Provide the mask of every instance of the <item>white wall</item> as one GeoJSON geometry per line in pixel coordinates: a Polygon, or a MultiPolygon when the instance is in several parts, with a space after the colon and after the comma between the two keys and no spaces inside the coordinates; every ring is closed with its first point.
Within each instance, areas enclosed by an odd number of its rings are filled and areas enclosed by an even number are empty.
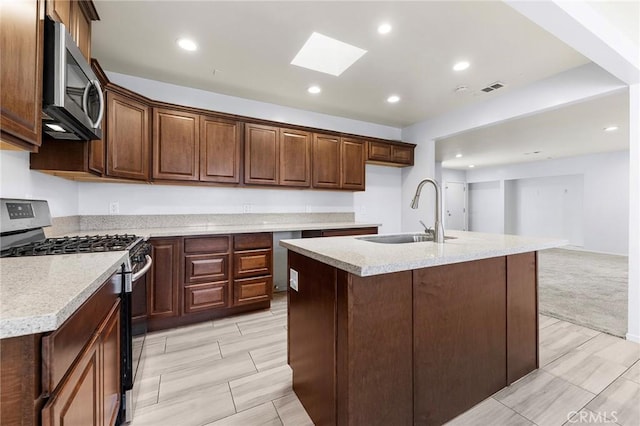
{"type": "MultiPolygon", "coordinates": [[[[583,247],[588,250],[608,253],[627,254],[629,239],[629,150],[567,158],[518,164],[496,167],[468,170],[466,174],[468,183],[489,182],[503,182],[513,180],[576,175],[582,176],[584,183],[582,216],[583,220],[583,247]]],[[[505,191],[509,194],[508,184],[505,191]]],[[[575,237],[575,242],[579,242],[579,238],[575,237]]],[[[509,216],[504,220],[509,223],[509,216]]]]}
{"type": "Polygon", "coordinates": [[[500,233],[504,233],[504,221],[503,217],[504,205],[504,197],[500,181],[490,181],[486,182],[470,183],[468,186],[469,230],[475,232],[500,233]]]}
{"type": "Polygon", "coordinates": [[[29,153],[21,151],[14,151],[0,150],[0,198],[48,199],[51,213],[53,217],[78,215],[78,186],[76,182],[29,170],[29,153]]]}
{"type": "Polygon", "coordinates": [[[393,167],[387,167],[372,165],[366,165],[366,191],[354,193],[354,204],[357,221],[376,223],[380,223],[383,225],[379,230],[380,233],[396,233],[401,231],[401,208],[404,203],[410,203],[410,200],[403,200],[401,190],[401,169],[393,167]]]}

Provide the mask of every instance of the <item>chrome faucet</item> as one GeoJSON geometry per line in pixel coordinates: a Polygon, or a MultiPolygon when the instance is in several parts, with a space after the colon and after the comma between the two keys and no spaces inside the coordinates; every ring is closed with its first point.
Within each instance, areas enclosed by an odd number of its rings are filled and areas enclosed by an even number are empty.
{"type": "MultiPolygon", "coordinates": [[[[433,234],[435,242],[440,243],[444,242],[444,229],[442,225],[441,210],[441,192],[438,182],[430,178],[424,178],[419,184],[411,204],[411,209],[417,209],[422,188],[426,182],[430,183],[434,186],[436,198],[435,207],[435,222],[433,234]]],[[[428,233],[428,227],[424,230],[428,233]]]]}

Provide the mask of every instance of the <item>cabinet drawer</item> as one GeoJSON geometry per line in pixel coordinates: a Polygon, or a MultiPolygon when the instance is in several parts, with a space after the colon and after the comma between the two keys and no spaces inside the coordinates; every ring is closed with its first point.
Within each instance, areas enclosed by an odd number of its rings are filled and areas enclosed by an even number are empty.
{"type": "Polygon", "coordinates": [[[234,281],[234,305],[241,305],[265,301],[270,300],[272,292],[272,276],[266,276],[268,277],[253,278],[237,280],[234,281]]]}
{"type": "Polygon", "coordinates": [[[186,313],[190,313],[213,308],[222,308],[227,306],[227,293],[229,285],[228,281],[216,283],[206,283],[187,286],[184,289],[184,308],[186,313]]]}
{"type": "Polygon", "coordinates": [[[121,278],[121,274],[115,274],[68,319],[56,330],[42,339],[42,389],[45,394],[51,394],[56,388],[85,346],[91,339],[98,327],[118,298],[121,278]]]}
{"type": "Polygon", "coordinates": [[[271,274],[272,264],[272,251],[269,249],[265,250],[258,250],[235,253],[234,256],[234,277],[239,278],[250,277],[262,275],[267,275],[271,274]]]}
{"type": "Polygon", "coordinates": [[[229,249],[229,236],[218,236],[214,237],[202,237],[184,238],[184,253],[226,253],[229,249]]]}
{"type": "Polygon", "coordinates": [[[243,234],[235,235],[234,240],[234,246],[235,250],[248,250],[270,248],[272,247],[272,242],[273,238],[271,233],[255,233],[251,234],[243,234]]]}
{"type": "Polygon", "coordinates": [[[208,282],[226,280],[228,277],[228,255],[210,255],[191,255],[185,256],[185,283],[208,281],[208,282]]]}

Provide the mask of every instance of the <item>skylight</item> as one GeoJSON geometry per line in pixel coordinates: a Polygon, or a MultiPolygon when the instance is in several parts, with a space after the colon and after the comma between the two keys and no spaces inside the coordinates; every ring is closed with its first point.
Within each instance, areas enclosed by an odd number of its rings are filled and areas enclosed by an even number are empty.
{"type": "Polygon", "coordinates": [[[316,71],[338,76],[340,75],[368,51],[351,45],[316,32],[314,32],[309,38],[291,62],[291,64],[316,71]]]}

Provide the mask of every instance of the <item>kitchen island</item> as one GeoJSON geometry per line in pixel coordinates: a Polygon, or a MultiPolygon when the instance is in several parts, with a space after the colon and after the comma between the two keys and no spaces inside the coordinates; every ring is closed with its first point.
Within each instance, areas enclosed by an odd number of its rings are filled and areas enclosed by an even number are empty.
{"type": "Polygon", "coordinates": [[[302,240],[283,240],[280,244],[289,250],[288,257],[290,280],[288,292],[288,360],[293,372],[293,388],[316,425],[370,425],[439,425],[449,420],[538,367],[537,251],[563,245],[557,240],[454,231],[446,234],[456,238],[443,243],[421,242],[401,244],[382,244],[355,237],[342,237],[302,240]]]}

